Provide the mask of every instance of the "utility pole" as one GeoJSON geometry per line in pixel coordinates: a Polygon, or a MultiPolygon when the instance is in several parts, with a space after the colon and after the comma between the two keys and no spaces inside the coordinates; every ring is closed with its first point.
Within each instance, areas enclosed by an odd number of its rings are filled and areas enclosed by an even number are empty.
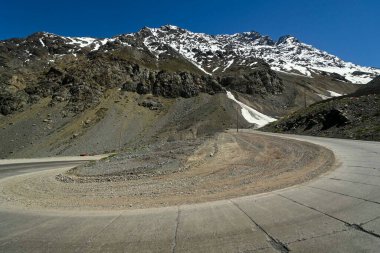
{"type": "Polygon", "coordinates": [[[236,131],[239,132],[239,128],[238,124],[239,124],[238,120],[239,114],[239,107],[237,107],[236,114],[236,131]]]}
{"type": "Polygon", "coordinates": [[[122,137],[122,128],[123,130],[122,126],[121,126],[119,134],[119,153],[121,151],[121,147],[122,137]]]}
{"type": "Polygon", "coordinates": [[[306,88],[304,88],[304,107],[306,108],[307,107],[306,96],[306,88]]]}
{"type": "Polygon", "coordinates": [[[123,118],[121,121],[119,133],[119,152],[121,152],[123,143],[123,138],[122,138],[124,134],[123,135],[124,130],[125,122],[123,118]]]}

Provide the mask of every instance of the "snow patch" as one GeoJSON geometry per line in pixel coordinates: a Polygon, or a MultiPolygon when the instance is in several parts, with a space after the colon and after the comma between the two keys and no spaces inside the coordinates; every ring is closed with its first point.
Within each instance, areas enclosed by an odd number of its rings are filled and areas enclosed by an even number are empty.
{"type": "Polygon", "coordinates": [[[212,74],[206,71],[206,70],[201,67],[202,66],[193,61],[191,61],[193,64],[194,65],[199,69],[205,73],[206,74],[211,76],[212,74]]]}
{"type": "Polygon", "coordinates": [[[43,47],[46,47],[45,43],[43,41],[41,37],[39,40],[39,41],[43,47]]]}
{"type": "Polygon", "coordinates": [[[70,40],[68,43],[68,44],[77,45],[80,47],[87,47],[93,43],[96,39],[95,38],[85,37],[68,37],[66,38],[70,40]]]}
{"type": "Polygon", "coordinates": [[[344,95],[339,93],[329,90],[326,91],[329,92],[330,96],[333,97],[338,97],[344,95]]]}
{"type": "Polygon", "coordinates": [[[240,105],[241,109],[242,116],[244,117],[246,121],[252,124],[255,124],[258,128],[264,126],[269,123],[275,121],[276,121],[276,119],[261,113],[245,104],[237,100],[234,96],[230,91],[227,91],[227,97],[235,102],[240,105]]]}
{"type": "Polygon", "coordinates": [[[214,72],[220,68],[218,67],[216,67],[216,68],[211,71],[214,72]]]}
{"type": "Polygon", "coordinates": [[[346,94],[342,94],[329,90],[325,90],[330,94],[328,95],[327,96],[322,94],[316,93],[316,94],[324,100],[329,99],[333,97],[338,97],[346,94]]]}
{"type": "Polygon", "coordinates": [[[318,96],[322,98],[322,100],[325,100],[330,98],[332,97],[327,96],[317,93],[318,96]]]}
{"type": "Polygon", "coordinates": [[[230,60],[227,64],[225,68],[224,68],[222,72],[226,72],[224,71],[231,66],[233,64],[234,60],[230,60]]]}

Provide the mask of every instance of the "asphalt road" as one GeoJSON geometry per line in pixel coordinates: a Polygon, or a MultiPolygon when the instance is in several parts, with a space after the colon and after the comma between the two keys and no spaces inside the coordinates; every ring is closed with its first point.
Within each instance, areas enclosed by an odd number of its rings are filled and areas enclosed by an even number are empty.
{"type": "MultiPolygon", "coordinates": [[[[333,150],[340,164],[338,168],[307,183],[278,191],[228,200],[198,204],[153,209],[103,212],[56,212],[8,211],[0,207],[0,252],[209,252],[380,252],[380,142],[370,142],[300,136],[285,136],[322,145],[333,150]]],[[[13,175],[39,169],[40,163],[25,170],[16,167],[13,175]]],[[[0,166],[0,173],[2,177],[12,169],[4,171],[0,166]]]]}

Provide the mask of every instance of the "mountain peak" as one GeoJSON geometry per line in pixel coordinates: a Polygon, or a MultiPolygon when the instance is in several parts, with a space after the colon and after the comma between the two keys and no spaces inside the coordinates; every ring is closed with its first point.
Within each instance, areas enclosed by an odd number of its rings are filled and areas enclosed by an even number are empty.
{"type": "Polygon", "coordinates": [[[177,26],[168,24],[166,25],[164,25],[159,28],[162,30],[185,30],[177,26]]]}
{"type": "Polygon", "coordinates": [[[251,32],[246,32],[238,33],[231,35],[217,35],[220,37],[229,37],[233,40],[237,40],[238,42],[250,44],[263,45],[274,45],[275,43],[269,36],[263,35],[258,32],[254,31],[249,31],[251,32]]]}
{"type": "Polygon", "coordinates": [[[276,44],[278,45],[283,44],[289,44],[300,43],[300,41],[298,39],[291,35],[283,35],[285,36],[281,36],[278,40],[276,44]]]}
{"type": "Polygon", "coordinates": [[[55,34],[43,31],[39,31],[41,32],[37,32],[33,33],[26,38],[36,38],[51,37],[60,37],[60,36],[55,34]]]}

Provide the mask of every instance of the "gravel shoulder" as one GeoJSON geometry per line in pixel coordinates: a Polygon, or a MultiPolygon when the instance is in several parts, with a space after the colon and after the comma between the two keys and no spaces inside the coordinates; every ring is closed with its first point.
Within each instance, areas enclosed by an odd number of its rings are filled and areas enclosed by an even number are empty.
{"type": "Polygon", "coordinates": [[[68,172],[67,168],[45,171],[22,175],[1,180],[0,185],[0,205],[7,208],[44,209],[57,209],[61,210],[76,209],[85,210],[134,209],[169,206],[219,200],[271,191],[287,187],[308,181],[334,167],[335,160],[332,151],[314,144],[248,133],[241,133],[223,132],[212,138],[207,138],[189,142],[179,142],[169,143],[140,152],[141,157],[120,158],[112,158],[100,161],[94,167],[84,167],[68,172]],[[70,176],[74,180],[68,181],[57,179],[57,175],[70,176]],[[165,169],[155,169],[156,164],[164,164],[165,169]],[[134,172],[136,176],[130,178],[130,172],[134,172]],[[149,169],[132,170],[137,167],[149,169]]]}

